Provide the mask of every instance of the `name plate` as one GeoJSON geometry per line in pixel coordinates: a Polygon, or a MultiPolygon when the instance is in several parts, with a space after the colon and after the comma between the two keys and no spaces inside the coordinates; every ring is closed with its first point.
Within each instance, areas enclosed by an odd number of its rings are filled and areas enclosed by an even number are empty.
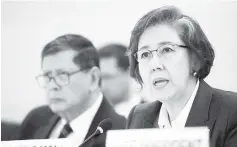
{"type": "Polygon", "coordinates": [[[189,127],[191,128],[169,129],[156,129],[158,128],[150,129],[139,129],[119,130],[109,130],[107,133],[106,143],[106,147],[209,147],[209,129],[206,127],[189,127]]]}
{"type": "Polygon", "coordinates": [[[21,140],[5,141],[1,141],[1,146],[4,147],[77,147],[76,141],[71,139],[66,139],[67,138],[63,139],[46,139],[30,140],[21,140]]]}

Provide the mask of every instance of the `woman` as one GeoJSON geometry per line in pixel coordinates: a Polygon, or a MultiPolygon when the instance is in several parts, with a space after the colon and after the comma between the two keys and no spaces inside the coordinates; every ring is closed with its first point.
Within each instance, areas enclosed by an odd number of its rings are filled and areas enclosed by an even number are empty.
{"type": "Polygon", "coordinates": [[[209,74],[214,58],[214,51],[210,43],[198,23],[188,16],[184,15],[175,7],[163,7],[154,10],[143,16],[138,22],[132,32],[129,49],[131,65],[131,76],[135,78],[141,85],[145,89],[149,92],[149,96],[154,102],[136,105],[131,111],[128,119],[127,128],[151,128],[155,127],[162,128],[178,128],[196,126],[207,126],[210,130],[210,141],[212,147],[237,147],[237,94],[235,93],[212,88],[203,79],[209,74]]]}

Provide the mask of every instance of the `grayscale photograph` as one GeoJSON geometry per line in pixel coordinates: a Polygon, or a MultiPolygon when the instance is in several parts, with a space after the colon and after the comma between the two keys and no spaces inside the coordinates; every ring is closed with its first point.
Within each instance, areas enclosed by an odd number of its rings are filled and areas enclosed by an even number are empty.
{"type": "Polygon", "coordinates": [[[237,1],[182,1],[148,0],[144,1],[98,0],[74,0],[68,1],[46,0],[13,1],[3,0],[1,4],[1,134],[1,146],[6,147],[40,147],[44,146],[77,147],[231,147],[237,147],[237,5],[237,1]]]}

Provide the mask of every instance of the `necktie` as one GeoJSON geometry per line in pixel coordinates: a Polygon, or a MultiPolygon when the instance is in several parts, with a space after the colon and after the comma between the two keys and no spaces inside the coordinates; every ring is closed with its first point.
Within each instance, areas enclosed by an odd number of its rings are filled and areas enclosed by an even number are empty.
{"type": "Polygon", "coordinates": [[[69,134],[73,132],[73,131],[69,124],[65,124],[59,136],[59,138],[66,138],[69,134]]]}

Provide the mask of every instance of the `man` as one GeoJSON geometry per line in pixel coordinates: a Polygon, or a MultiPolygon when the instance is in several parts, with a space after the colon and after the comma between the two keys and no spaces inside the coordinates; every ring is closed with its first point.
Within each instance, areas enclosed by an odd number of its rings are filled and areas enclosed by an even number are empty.
{"type": "Polygon", "coordinates": [[[100,91],[100,80],[99,57],[95,48],[91,42],[83,36],[70,34],[59,37],[46,45],[43,50],[41,55],[42,73],[37,78],[38,84],[43,88],[44,88],[48,99],[49,107],[43,107],[37,108],[29,113],[21,126],[19,134],[17,135],[18,139],[34,139],[57,138],[61,138],[65,137],[70,138],[75,138],[79,145],[94,132],[101,121],[107,118],[111,118],[113,122],[113,129],[123,129],[125,126],[125,118],[117,114],[100,91]],[[63,126],[67,125],[67,129],[63,126]]]}
{"type": "Polygon", "coordinates": [[[102,90],[105,95],[115,107],[116,111],[120,114],[126,117],[127,117],[132,107],[141,102],[141,98],[138,96],[131,95],[130,88],[131,78],[130,80],[129,72],[128,67],[129,69],[129,60],[127,56],[125,55],[127,50],[127,49],[124,45],[118,44],[109,44],[99,49],[100,63],[101,70],[102,76],[102,90]]]}

